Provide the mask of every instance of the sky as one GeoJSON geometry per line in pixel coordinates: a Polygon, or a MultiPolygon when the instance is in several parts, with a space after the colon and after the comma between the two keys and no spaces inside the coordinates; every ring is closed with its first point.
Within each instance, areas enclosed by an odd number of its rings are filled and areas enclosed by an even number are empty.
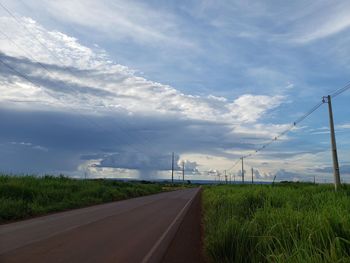
{"type": "MultiPolygon", "coordinates": [[[[276,175],[276,180],[311,181],[332,182],[333,178],[327,103],[323,105],[307,118],[262,151],[255,151],[282,132],[327,95],[350,82],[350,1],[216,1],[212,0],[174,1],[64,0],[60,1],[38,0],[0,0],[0,172],[14,174],[64,174],[72,177],[154,179],[171,179],[171,154],[175,153],[175,180],[181,177],[182,162],[185,166],[185,179],[215,180],[226,174],[241,180],[240,156],[253,155],[243,161],[246,177],[250,179],[252,166],[255,180],[271,181],[276,175]]],[[[341,178],[345,182],[350,182],[350,90],[332,99],[341,178]]]]}

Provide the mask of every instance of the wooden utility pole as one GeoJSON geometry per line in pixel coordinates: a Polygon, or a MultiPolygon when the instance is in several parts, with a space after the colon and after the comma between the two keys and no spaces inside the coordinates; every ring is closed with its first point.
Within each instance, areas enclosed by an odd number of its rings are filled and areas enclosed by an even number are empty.
{"type": "Polygon", "coordinates": [[[252,184],[254,184],[254,178],[253,180],[254,171],[252,166],[251,170],[251,174],[252,178],[251,176],[252,184]]]}
{"type": "Polygon", "coordinates": [[[273,179],[272,185],[274,185],[276,177],[277,177],[277,174],[276,174],[273,179]]]}
{"type": "Polygon", "coordinates": [[[327,100],[329,113],[330,135],[331,137],[332,157],[333,161],[333,168],[334,180],[335,190],[336,192],[341,185],[339,167],[338,159],[336,142],[334,126],[333,114],[332,109],[331,97],[329,94],[327,97],[323,97],[323,102],[325,102],[325,98],[327,100]]]}
{"type": "Polygon", "coordinates": [[[244,157],[243,156],[241,157],[242,163],[242,182],[244,185],[244,157]]]}
{"type": "Polygon", "coordinates": [[[174,178],[174,152],[172,152],[172,177],[171,178],[173,184],[174,178]]]}
{"type": "Polygon", "coordinates": [[[183,160],[182,165],[182,180],[184,184],[184,180],[185,168],[185,163],[183,160]]]}
{"type": "Polygon", "coordinates": [[[224,173],[225,173],[225,182],[227,185],[228,181],[227,178],[226,169],[224,173]]]}

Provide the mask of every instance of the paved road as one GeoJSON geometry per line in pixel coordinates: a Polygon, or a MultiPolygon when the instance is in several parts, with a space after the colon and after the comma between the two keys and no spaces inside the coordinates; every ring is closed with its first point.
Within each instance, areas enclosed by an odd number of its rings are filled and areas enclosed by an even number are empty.
{"type": "Polygon", "coordinates": [[[164,193],[80,209],[60,213],[0,226],[0,262],[48,262],[52,263],[59,262],[141,262],[152,249],[179,213],[196,194],[199,190],[196,188],[164,193]]]}

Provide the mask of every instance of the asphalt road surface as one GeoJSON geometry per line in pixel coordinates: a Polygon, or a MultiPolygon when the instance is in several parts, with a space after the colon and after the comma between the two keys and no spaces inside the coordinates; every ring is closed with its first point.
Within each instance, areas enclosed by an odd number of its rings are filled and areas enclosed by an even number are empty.
{"type": "Polygon", "coordinates": [[[51,263],[60,262],[142,262],[152,250],[180,213],[190,202],[198,192],[199,188],[192,188],[131,199],[64,212],[4,225],[0,225],[0,262],[47,262],[51,263]]]}

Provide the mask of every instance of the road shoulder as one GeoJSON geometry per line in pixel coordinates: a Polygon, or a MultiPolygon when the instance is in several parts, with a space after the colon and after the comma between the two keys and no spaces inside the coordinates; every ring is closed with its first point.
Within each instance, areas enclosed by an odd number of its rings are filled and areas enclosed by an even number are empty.
{"type": "Polygon", "coordinates": [[[201,216],[201,191],[195,198],[192,203],[180,226],[163,258],[162,262],[167,263],[190,263],[197,262],[199,263],[204,262],[203,255],[202,233],[201,216]]]}

